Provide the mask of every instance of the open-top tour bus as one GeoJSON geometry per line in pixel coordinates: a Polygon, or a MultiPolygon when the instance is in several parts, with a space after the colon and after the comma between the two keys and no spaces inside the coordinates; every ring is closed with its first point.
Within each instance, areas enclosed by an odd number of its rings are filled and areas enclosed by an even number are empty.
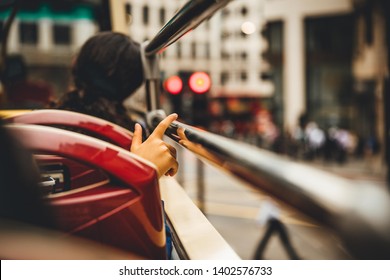
{"type": "MultiPolygon", "coordinates": [[[[7,128],[33,152],[44,176],[52,178],[41,183],[47,194],[44,199],[51,205],[60,225],[60,230],[71,235],[76,235],[152,259],[166,259],[166,239],[165,222],[172,235],[173,245],[179,259],[240,259],[192,201],[174,178],[157,179],[155,170],[149,163],[129,152],[132,132],[106,121],[76,113],[52,110],[39,110],[30,112],[1,112],[7,122],[7,128]]],[[[177,128],[184,127],[187,138],[195,144],[188,148],[200,159],[226,171],[226,176],[235,176],[252,187],[263,191],[279,202],[292,207],[307,217],[338,235],[351,255],[356,258],[388,258],[390,254],[390,197],[387,191],[367,183],[356,184],[346,179],[293,162],[253,146],[227,138],[175,121],[167,131],[166,136],[177,142],[177,128]]],[[[230,2],[229,0],[188,0],[161,29],[153,39],[143,44],[143,60],[146,79],[146,96],[147,112],[140,112],[151,132],[165,115],[159,105],[160,87],[160,75],[158,65],[158,54],[230,2]]],[[[109,1],[110,10],[116,15],[112,19],[112,30],[125,31],[125,19],[118,15],[125,15],[122,1],[109,1]]],[[[277,224],[281,221],[271,221],[277,224]]]]}

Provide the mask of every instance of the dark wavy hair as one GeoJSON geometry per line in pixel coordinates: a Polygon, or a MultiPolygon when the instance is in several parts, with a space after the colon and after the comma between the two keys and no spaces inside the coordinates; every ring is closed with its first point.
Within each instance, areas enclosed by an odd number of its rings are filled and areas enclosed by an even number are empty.
{"type": "Polygon", "coordinates": [[[113,100],[122,101],[136,90],[142,84],[144,79],[140,48],[140,44],[132,40],[129,36],[120,33],[108,32],[101,32],[88,39],[82,47],[77,57],[73,67],[72,72],[76,88],[84,92],[86,98],[92,99],[102,97],[113,100]]]}

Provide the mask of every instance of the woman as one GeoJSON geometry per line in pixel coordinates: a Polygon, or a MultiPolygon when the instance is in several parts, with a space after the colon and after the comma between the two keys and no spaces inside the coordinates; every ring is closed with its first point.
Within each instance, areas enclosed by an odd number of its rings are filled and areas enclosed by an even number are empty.
{"type": "Polygon", "coordinates": [[[143,157],[156,165],[159,176],[164,174],[173,176],[177,172],[178,164],[176,160],[176,153],[175,148],[161,140],[168,125],[177,118],[176,114],[169,115],[156,129],[145,142],[142,142],[142,127],[134,123],[127,114],[126,109],[123,105],[123,101],[132,94],[141,86],[144,80],[140,45],[124,34],[113,32],[101,32],[90,38],[82,47],[72,67],[72,73],[75,85],[75,89],[63,96],[55,108],[74,111],[95,116],[112,122],[132,130],[135,124],[133,143],[131,151],[143,157]]]}

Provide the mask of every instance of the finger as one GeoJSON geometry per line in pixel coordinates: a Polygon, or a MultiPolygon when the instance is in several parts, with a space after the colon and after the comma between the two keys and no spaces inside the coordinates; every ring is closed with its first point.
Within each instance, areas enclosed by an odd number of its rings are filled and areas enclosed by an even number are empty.
{"type": "Polygon", "coordinates": [[[179,128],[178,128],[177,132],[181,140],[185,140],[188,141],[188,139],[186,135],[185,134],[185,129],[181,127],[179,128]]]}
{"type": "Polygon", "coordinates": [[[180,144],[186,148],[189,148],[189,145],[188,145],[190,142],[186,140],[180,140],[179,143],[180,144]]]}
{"type": "Polygon", "coordinates": [[[151,136],[160,138],[161,140],[166,130],[173,121],[177,119],[178,115],[175,113],[168,115],[165,119],[160,122],[151,135],[151,136]]]}
{"type": "Polygon", "coordinates": [[[140,124],[136,123],[135,126],[132,141],[131,147],[130,149],[132,152],[139,147],[142,143],[142,128],[140,124]]]}
{"type": "Polygon", "coordinates": [[[167,176],[173,176],[177,173],[178,169],[178,163],[176,160],[172,167],[168,170],[169,171],[164,174],[167,176]]]}

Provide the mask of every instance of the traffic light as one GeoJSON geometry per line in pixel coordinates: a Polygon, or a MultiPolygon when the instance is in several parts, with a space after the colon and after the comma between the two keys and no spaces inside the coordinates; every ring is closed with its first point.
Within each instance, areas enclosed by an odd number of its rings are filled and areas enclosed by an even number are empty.
{"type": "Polygon", "coordinates": [[[186,122],[193,125],[197,125],[206,126],[208,123],[208,92],[211,86],[211,80],[208,74],[204,72],[179,71],[178,75],[172,76],[166,79],[163,84],[165,90],[169,95],[169,99],[172,106],[172,111],[178,113],[179,117],[186,122]]]}
{"type": "Polygon", "coordinates": [[[178,76],[170,76],[164,83],[164,87],[168,93],[173,94],[171,95],[176,95],[180,94],[183,88],[183,83],[180,77],[178,76]]]}
{"type": "Polygon", "coordinates": [[[211,81],[210,77],[207,73],[203,72],[194,72],[189,78],[189,87],[192,93],[193,100],[192,101],[192,111],[193,109],[192,124],[197,125],[207,127],[209,123],[208,100],[209,96],[207,94],[211,86],[211,81]]]}
{"type": "Polygon", "coordinates": [[[183,83],[182,79],[178,76],[173,76],[169,77],[164,81],[163,86],[165,90],[168,94],[168,99],[169,99],[172,106],[172,112],[174,112],[180,115],[181,117],[182,113],[182,97],[183,83]]]}
{"type": "Polygon", "coordinates": [[[210,78],[208,74],[204,72],[196,72],[192,74],[191,75],[189,79],[189,86],[192,91],[197,94],[203,94],[207,92],[210,88],[211,84],[211,82],[210,78]]]}

